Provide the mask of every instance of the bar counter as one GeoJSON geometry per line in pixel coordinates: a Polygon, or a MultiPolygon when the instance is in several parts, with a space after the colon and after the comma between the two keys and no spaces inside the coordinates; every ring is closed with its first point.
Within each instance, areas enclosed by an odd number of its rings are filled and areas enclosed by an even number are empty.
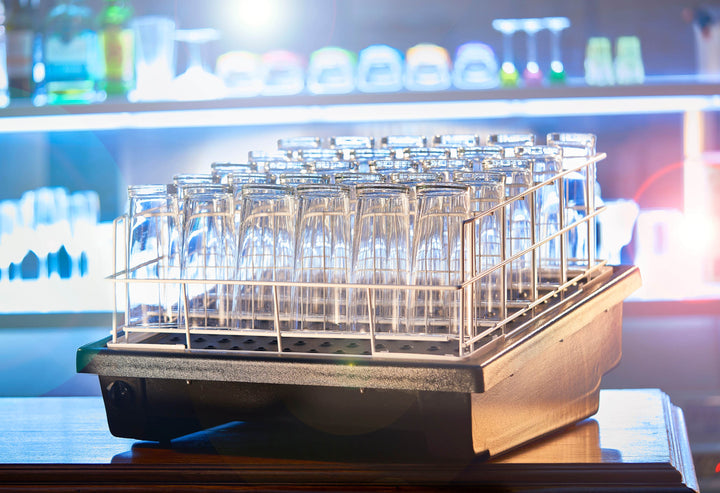
{"type": "Polygon", "coordinates": [[[173,440],[169,446],[114,437],[108,430],[104,406],[101,397],[56,397],[0,398],[0,491],[103,491],[217,491],[234,490],[271,491],[428,491],[433,490],[534,491],[623,491],[676,492],[698,491],[682,410],[672,404],[665,394],[657,389],[601,390],[599,410],[594,416],[495,458],[478,457],[467,463],[432,460],[419,453],[412,435],[374,434],[372,439],[355,436],[331,436],[309,429],[286,428],[235,422],[173,440]]]}

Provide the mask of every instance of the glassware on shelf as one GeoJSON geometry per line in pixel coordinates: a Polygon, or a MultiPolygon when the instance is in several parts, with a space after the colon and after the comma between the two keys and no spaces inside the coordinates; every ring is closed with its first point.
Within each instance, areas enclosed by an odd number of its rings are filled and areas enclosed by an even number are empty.
{"type": "Polygon", "coordinates": [[[262,92],[263,86],[262,60],[259,55],[246,51],[232,51],[223,54],[218,57],[216,63],[216,74],[223,82],[225,86],[227,96],[234,97],[253,97],[258,95],[262,92]]]}
{"type": "Polygon", "coordinates": [[[497,59],[494,52],[491,47],[486,44],[478,42],[468,42],[458,47],[453,66],[453,85],[459,89],[482,89],[495,87],[499,84],[497,59]]]}
{"type": "Polygon", "coordinates": [[[542,20],[537,18],[519,19],[521,28],[526,34],[526,55],[527,57],[526,66],[523,72],[523,80],[527,86],[538,86],[542,84],[543,80],[543,74],[538,63],[537,54],[537,43],[536,36],[538,32],[544,28],[542,20]]]}
{"type": "Polygon", "coordinates": [[[170,98],[169,88],[175,76],[175,22],[170,18],[159,16],[142,16],[134,19],[131,23],[134,32],[135,48],[135,88],[129,93],[128,98],[132,101],[151,101],[166,100],[170,98]]]}
{"type": "MultiPolygon", "coordinates": [[[[351,261],[351,250],[350,211],[348,191],[346,187],[335,185],[301,185],[296,188],[299,206],[296,240],[295,281],[305,283],[345,284],[350,281],[351,261]]],[[[329,287],[319,286],[297,286],[296,307],[293,311],[297,314],[297,329],[307,331],[349,331],[349,289],[345,287],[329,287]]]]}
{"type": "Polygon", "coordinates": [[[35,86],[33,75],[34,52],[37,44],[40,40],[40,32],[39,25],[42,17],[39,11],[40,0],[5,0],[6,20],[5,24],[7,39],[7,71],[9,82],[10,99],[27,98],[32,96],[35,86]]]}
{"type": "Polygon", "coordinates": [[[278,151],[284,151],[295,157],[298,157],[300,151],[311,149],[320,149],[322,146],[322,139],[318,137],[306,136],[300,136],[298,137],[290,137],[278,139],[277,144],[278,151]]]}
{"type": "Polygon", "coordinates": [[[395,92],[403,89],[403,54],[398,50],[386,45],[371,45],[360,51],[359,56],[357,72],[357,87],[360,92],[395,92]]]}
{"type": "Polygon", "coordinates": [[[446,182],[450,182],[454,181],[454,174],[458,172],[465,172],[472,171],[472,162],[464,159],[450,159],[444,158],[442,159],[426,159],[421,162],[421,169],[426,172],[435,173],[440,174],[446,182]]]}
{"type": "Polygon", "coordinates": [[[281,50],[274,50],[266,53],[262,55],[263,83],[262,95],[293,95],[301,93],[305,87],[305,71],[303,62],[300,56],[289,51],[281,50]]]}
{"type": "Polygon", "coordinates": [[[173,99],[180,100],[203,100],[223,98],[226,94],[226,89],[223,81],[205,66],[202,50],[205,44],[219,39],[219,32],[215,29],[207,28],[199,29],[175,29],[175,40],[188,44],[188,61],[186,70],[174,79],[170,89],[173,99]]]}
{"type": "Polygon", "coordinates": [[[458,149],[457,154],[458,158],[467,160],[472,162],[473,166],[473,171],[479,172],[482,171],[482,162],[488,158],[502,158],[504,155],[504,148],[497,145],[489,145],[485,146],[480,146],[462,147],[458,149]]]}
{"type": "Polygon", "coordinates": [[[551,83],[564,83],[566,79],[566,75],[564,65],[562,61],[562,57],[560,40],[562,31],[570,27],[570,20],[565,17],[547,17],[542,20],[545,28],[549,30],[551,34],[551,57],[550,70],[548,78],[551,83]]]}
{"type": "Polygon", "coordinates": [[[97,90],[97,84],[100,77],[100,58],[97,32],[94,28],[93,12],[85,0],[58,0],[48,13],[46,18],[42,54],[43,52],[44,79],[42,85],[37,88],[33,101],[34,105],[54,104],[89,103],[101,101],[105,98],[105,92],[97,90]]]}
{"type": "Polygon", "coordinates": [[[9,82],[7,68],[7,41],[5,23],[5,7],[3,1],[0,0],[0,108],[7,106],[9,103],[9,82]]]}
{"type": "Polygon", "coordinates": [[[99,32],[100,52],[102,66],[99,87],[109,95],[125,95],[134,87],[134,39],[130,23],[133,13],[133,9],[128,0],[105,0],[99,18],[100,28],[99,32]]]}
{"type": "Polygon", "coordinates": [[[415,91],[439,91],[447,89],[451,86],[450,62],[450,58],[446,49],[440,46],[429,43],[420,43],[408,49],[406,55],[405,86],[408,90],[415,91]]]}
{"type": "Polygon", "coordinates": [[[372,318],[376,332],[398,333],[407,331],[407,294],[405,290],[382,288],[387,286],[408,284],[410,268],[409,260],[411,252],[410,233],[409,190],[407,186],[394,184],[366,184],[357,185],[357,211],[353,241],[353,255],[351,281],[358,284],[378,285],[378,289],[355,288],[351,299],[353,328],[354,332],[369,332],[372,318]]]}
{"type": "Polygon", "coordinates": [[[23,223],[21,214],[19,201],[15,200],[4,200],[0,202],[0,281],[4,282],[15,278],[19,276],[15,266],[19,265],[29,248],[30,235],[24,234],[27,229],[23,223]]]}
{"type": "Polygon", "coordinates": [[[352,92],[355,88],[355,75],[357,60],[355,54],[342,48],[330,46],[318,49],[311,54],[309,61],[307,75],[307,87],[309,92],[313,94],[344,94],[352,92]]]}
{"type": "Polygon", "coordinates": [[[643,84],[645,76],[644,67],[641,51],[640,41],[637,36],[621,36],[616,39],[616,54],[614,64],[616,82],[623,85],[636,84],[643,84]]]}
{"type": "Polygon", "coordinates": [[[606,37],[590,37],[587,43],[584,65],[585,71],[585,80],[588,85],[593,86],[605,86],[615,84],[614,70],[613,63],[610,40],[606,37]]]}
{"type": "Polygon", "coordinates": [[[517,19],[494,19],[492,23],[493,28],[501,33],[503,37],[503,62],[500,69],[499,78],[501,86],[506,87],[514,87],[518,85],[519,81],[519,74],[514,59],[513,37],[515,33],[520,27],[517,19]]]}

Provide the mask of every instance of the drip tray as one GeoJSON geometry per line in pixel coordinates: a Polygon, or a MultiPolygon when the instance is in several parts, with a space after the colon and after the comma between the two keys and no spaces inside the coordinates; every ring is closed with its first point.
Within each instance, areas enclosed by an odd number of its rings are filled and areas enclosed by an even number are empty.
{"type": "Polygon", "coordinates": [[[78,371],[99,375],[110,430],[115,436],[165,442],[177,437],[230,422],[241,421],[287,426],[294,423],[317,430],[319,436],[373,434],[381,430],[419,433],[429,452],[438,457],[465,457],[480,454],[496,455],[591,415],[597,411],[600,379],[621,360],[622,301],[641,285],[639,271],[634,267],[609,267],[564,302],[549,306],[515,331],[465,358],[429,360],[415,357],[418,352],[443,352],[437,341],[414,341],[407,357],[396,357],[408,341],[376,340],[374,344],[395,344],[393,357],[383,357],[382,351],[368,357],[370,341],[351,339],[281,338],[282,352],[271,345],[275,338],[234,335],[192,335],[192,350],[156,351],[157,345],[185,342],[183,334],[152,335],[153,348],[124,350],[118,345],[108,349],[109,338],[79,348],[77,359],[78,371]]]}

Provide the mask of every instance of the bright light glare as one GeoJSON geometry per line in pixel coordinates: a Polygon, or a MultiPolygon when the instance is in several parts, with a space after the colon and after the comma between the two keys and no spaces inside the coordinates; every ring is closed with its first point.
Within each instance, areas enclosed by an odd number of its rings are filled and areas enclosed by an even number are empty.
{"type": "Polygon", "coordinates": [[[232,6],[233,11],[231,14],[238,28],[255,35],[269,34],[272,29],[277,29],[280,23],[279,21],[284,16],[278,0],[241,0],[228,3],[232,6]]]}
{"type": "Polygon", "coordinates": [[[678,237],[682,238],[683,245],[689,254],[702,254],[710,251],[713,246],[717,235],[715,222],[712,217],[706,214],[698,213],[685,213],[681,231],[678,237]]]}

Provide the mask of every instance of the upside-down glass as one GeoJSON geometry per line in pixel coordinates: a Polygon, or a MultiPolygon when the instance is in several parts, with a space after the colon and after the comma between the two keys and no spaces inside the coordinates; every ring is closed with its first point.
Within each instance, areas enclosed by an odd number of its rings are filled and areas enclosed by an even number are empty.
{"type": "Polygon", "coordinates": [[[390,288],[386,286],[407,285],[409,280],[409,263],[410,247],[408,186],[394,184],[363,184],[356,188],[358,206],[353,245],[352,283],[379,285],[377,289],[358,288],[353,290],[353,295],[351,299],[353,330],[357,332],[369,332],[373,320],[375,332],[392,333],[406,332],[407,326],[407,293],[405,289],[390,288]]]}
{"type": "MultiPolygon", "coordinates": [[[[291,188],[279,185],[244,185],[239,195],[242,216],[237,236],[238,244],[235,278],[240,281],[283,282],[292,282],[295,258],[295,238],[296,198],[291,188]]],[[[275,288],[269,285],[252,285],[240,284],[235,290],[235,301],[233,307],[233,314],[236,319],[234,326],[244,329],[274,329],[276,315],[280,323],[280,330],[290,329],[294,324],[290,303],[291,291],[289,287],[281,286],[275,288]]]]}
{"type": "Polygon", "coordinates": [[[402,151],[402,159],[414,161],[418,161],[432,159],[445,159],[449,157],[449,150],[441,147],[425,147],[423,148],[407,148],[402,151]]]}
{"type": "Polygon", "coordinates": [[[482,171],[483,167],[482,163],[486,159],[490,158],[499,159],[504,156],[504,149],[499,146],[473,146],[471,147],[462,147],[457,150],[457,157],[464,160],[472,161],[473,167],[473,171],[482,171]]]}
{"type": "Polygon", "coordinates": [[[377,160],[369,162],[369,169],[371,173],[386,175],[399,172],[413,172],[418,170],[418,164],[416,161],[400,159],[385,159],[381,160],[377,160]]]}
{"type": "Polygon", "coordinates": [[[413,240],[411,276],[411,284],[418,286],[433,286],[438,289],[416,289],[411,296],[408,323],[409,332],[417,334],[442,334],[460,338],[460,331],[462,292],[457,288],[463,280],[463,252],[461,239],[463,232],[463,221],[469,217],[469,191],[466,185],[441,183],[443,184],[425,184],[417,186],[418,209],[413,240]]]}
{"type": "Polygon", "coordinates": [[[359,55],[357,75],[357,88],[362,92],[393,92],[402,90],[403,86],[403,55],[396,49],[386,45],[371,45],[360,51],[359,55]]]}
{"type": "MultiPolygon", "coordinates": [[[[534,196],[534,212],[535,242],[542,242],[535,251],[537,274],[537,284],[539,289],[553,289],[561,284],[562,276],[561,264],[562,260],[561,249],[561,237],[549,238],[557,234],[561,227],[560,194],[560,182],[559,178],[535,191],[534,196]]],[[[533,184],[536,185],[555,178],[561,169],[562,165],[562,148],[555,146],[528,146],[515,148],[515,155],[520,159],[528,159],[532,161],[533,184]]]]}
{"type": "Polygon", "coordinates": [[[320,285],[324,283],[344,285],[349,281],[351,254],[351,238],[348,191],[346,187],[334,185],[302,185],[297,188],[299,207],[295,267],[295,281],[302,283],[317,283],[317,286],[297,286],[293,297],[297,316],[297,329],[307,331],[347,331],[349,327],[348,311],[349,303],[349,289],[343,286],[331,287],[320,285]]]}
{"type": "Polygon", "coordinates": [[[132,326],[146,326],[178,322],[177,305],[179,298],[178,285],[160,282],[164,279],[179,278],[180,250],[172,251],[172,245],[177,245],[177,238],[180,233],[177,222],[178,217],[177,194],[175,185],[133,185],[128,188],[128,223],[129,238],[127,254],[127,276],[129,280],[138,279],[146,282],[129,282],[127,286],[127,325],[132,326]],[[147,281],[156,279],[157,283],[147,281]]]}
{"type": "Polygon", "coordinates": [[[443,176],[445,182],[452,182],[454,174],[460,172],[467,172],[472,171],[472,162],[464,159],[430,159],[422,161],[421,168],[426,172],[437,173],[443,176]]]}
{"type": "Polygon", "coordinates": [[[330,178],[329,176],[317,173],[301,173],[291,172],[289,173],[282,173],[276,176],[274,180],[276,184],[295,187],[304,184],[326,184],[330,182],[330,178]]]}
{"type": "MultiPolygon", "coordinates": [[[[595,204],[596,166],[592,163],[576,172],[569,173],[563,180],[565,200],[565,227],[577,223],[567,234],[567,246],[568,270],[573,273],[584,270],[594,264],[595,254],[596,222],[594,218],[586,222],[582,220],[595,211],[595,204]],[[587,247],[592,244],[592,248],[587,247]]],[[[592,134],[578,133],[549,133],[547,137],[547,144],[561,147],[563,152],[562,169],[567,170],[580,166],[596,154],[596,136],[592,134]]]]}
{"type": "Polygon", "coordinates": [[[479,140],[478,136],[473,134],[443,134],[441,135],[436,135],[433,139],[433,146],[437,148],[444,148],[449,152],[448,157],[455,158],[459,157],[458,153],[461,148],[478,147],[479,140]]]}
{"type": "Polygon", "coordinates": [[[456,173],[455,178],[456,182],[467,185],[470,191],[470,210],[475,218],[473,222],[472,263],[468,270],[472,277],[487,271],[475,284],[473,290],[474,299],[472,303],[474,316],[473,332],[467,335],[473,337],[478,335],[486,328],[505,318],[503,269],[498,267],[504,256],[503,226],[504,220],[504,208],[500,208],[492,212],[488,212],[505,200],[505,178],[502,173],[492,172],[470,172],[468,173],[456,173]]]}
{"type": "Polygon", "coordinates": [[[417,213],[417,197],[416,190],[419,185],[424,184],[429,184],[443,182],[443,177],[440,173],[422,172],[397,172],[388,174],[386,178],[389,183],[399,184],[407,186],[409,191],[408,199],[409,201],[409,217],[410,239],[410,245],[412,245],[414,230],[415,220],[417,213]]]}
{"type": "Polygon", "coordinates": [[[215,183],[227,183],[226,177],[231,174],[244,173],[257,173],[257,165],[254,163],[231,163],[227,162],[223,163],[219,162],[213,162],[211,165],[211,174],[213,177],[215,183]]]}
{"type": "Polygon", "coordinates": [[[506,199],[511,200],[505,207],[506,239],[506,259],[518,255],[520,256],[506,266],[506,304],[508,308],[522,308],[535,299],[536,284],[533,275],[532,251],[522,254],[521,252],[530,249],[533,244],[534,236],[532,224],[532,212],[534,205],[530,194],[520,197],[526,190],[532,186],[532,162],[528,160],[514,159],[504,159],[500,160],[486,160],[484,164],[487,170],[504,174],[506,199]]]}
{"type": "Polygon", "coordinates": [[[531,146],[535,145],[535,135],[530,133],[503,133],[499,134],[489,134],[486,140],[486,145],[491,146],[498,146],[503,148],[505,158],[512,158],[514,154],[514,148],[521,146],[531,146]]]}
{"type": "Polygon", "coordinates": [[[232,272],[231,267],[235,259],[234,212],[232,191],[229,186],[216,184],[191,187],[185,189],[183,203],[183,222],[181,264],[181,278],[185,281],[206,281],[204,282],[183,282],[181,296],[180,325],[195,328],[215,327],[230,328],[233,288],[223,281],[231,279],[232,272]]]}

